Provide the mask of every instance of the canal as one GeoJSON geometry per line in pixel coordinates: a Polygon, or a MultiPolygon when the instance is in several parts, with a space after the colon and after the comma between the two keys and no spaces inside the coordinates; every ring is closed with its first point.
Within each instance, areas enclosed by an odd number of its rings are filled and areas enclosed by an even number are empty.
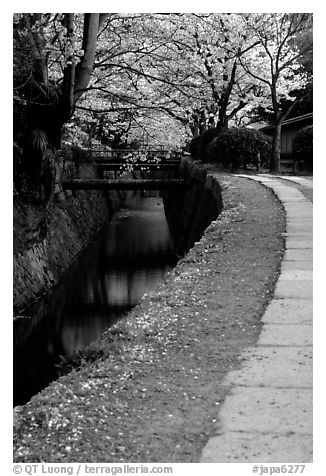
{"type": "Polygon", "coordinates": [[[14,406],[23,404],[60,375],[58,365],[64,356],[71,356],[74,352],[83,350],[92,342],[99,338],[108,327],[128,313],[144,294],[154,288],[168,270],[174,266],[177,260],[173,243],[165,217],[163,203],[158,192],[146,197],[138,192],[129,192],[123,209],[119,210],[101,231],[96,242],[91,243],[82,253],[57,286],[47,295],[27,310],[27,318],[16,320],[14,324],[14,406]]]}

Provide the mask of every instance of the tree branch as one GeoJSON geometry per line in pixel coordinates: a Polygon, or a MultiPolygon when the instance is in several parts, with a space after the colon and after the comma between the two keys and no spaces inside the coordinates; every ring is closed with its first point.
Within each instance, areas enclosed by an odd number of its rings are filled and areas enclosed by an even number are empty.
{"type": "Polygon", "coordinates": [[[242,109],[247,105],[247,102],[243,101],[240,101],[239,105],[232,110],[227,116],[228,121],[229,120],[233,118],[237,113],[238,112],[242,109]]]}
{"type": "Polygon", "coordinates": [[[70,13],[65,14],[64,24],[67,29],[67,39],[71,46],[71,55],[67,59],[67,64],[64,70],[63,76],[62,89],[63,94],[62,103],[63,115],[69,119],[73,113],[74,101],[75,70],[75,65],[73,56],[74,46],[74,14],[70,13]]]}

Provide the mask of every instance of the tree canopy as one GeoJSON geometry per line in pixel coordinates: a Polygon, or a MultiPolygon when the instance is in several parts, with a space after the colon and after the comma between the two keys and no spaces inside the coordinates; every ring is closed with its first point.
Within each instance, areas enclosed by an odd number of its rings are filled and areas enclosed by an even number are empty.
{"type": "Polygon", "coordinates": [[[67,140],[89,144],[93,139],[115,147],[127,143],[136,146],[146,143],[161,144],[168,147],[180,147],[192,138],[211,127],[225,128],[249,123],[261,110],[276,126],[284,120],[311,83],[312,71],[312,14],[210,13],[206,14],[184,13],[159,14],[131,13],[86,14],[60,13],[14,14],[14,86],[15,140],[37,129],[44,131],[53,147],[59,147],[63,129],[67,140]]]}

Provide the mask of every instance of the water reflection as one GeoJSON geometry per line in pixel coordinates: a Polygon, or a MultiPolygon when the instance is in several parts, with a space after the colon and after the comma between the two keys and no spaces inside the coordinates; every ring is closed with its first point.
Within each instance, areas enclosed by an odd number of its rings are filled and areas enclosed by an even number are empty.
{"type": "Polygon", "coordinates": [[[126,207],[115,215],[112,221],[107,224],[99,235],[99,240],[88,247],[62,281],[51,293],[37,305],[29,309],[30,320],[20,320],[15,323],[14,334],[14,391],[15,405],[24,403],[35,393],[57,377],[56,363],[59,355],[71,354],[75,350],[81,350],[101,335],[105,329],[128,312],[139,300],[144,293],[152,289],[160,281],[167,270],[174,266],[176,260],[168,227],[165,219],[162,201],[158,196],[145,198],[131,193],[126,201],[126,207]]]}

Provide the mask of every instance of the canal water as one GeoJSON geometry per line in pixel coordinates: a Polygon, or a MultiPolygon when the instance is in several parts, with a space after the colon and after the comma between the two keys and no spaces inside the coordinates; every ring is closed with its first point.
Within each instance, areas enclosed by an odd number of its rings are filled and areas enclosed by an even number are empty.
{"type": "Polygon", "coordinates": [[[163,203],[157,191],[157,196],[146,197],[140,196],[139,192],[129,192],[124,208],[118,211],[101,231],[96,242],[90,244],[56,287],[45,297],[27,311],[28,318],[16,320],[14,326],[14,406],[25,403],[34,395],[59,376],[58,364],[62,356],[68,356],[87,347],[90,343],[100,337],[104,330],[126,314],[139,301],[143,294],[154,288],[168,270],[176,264],[176,257],[173,244],[165,217],[163,203]]]}

